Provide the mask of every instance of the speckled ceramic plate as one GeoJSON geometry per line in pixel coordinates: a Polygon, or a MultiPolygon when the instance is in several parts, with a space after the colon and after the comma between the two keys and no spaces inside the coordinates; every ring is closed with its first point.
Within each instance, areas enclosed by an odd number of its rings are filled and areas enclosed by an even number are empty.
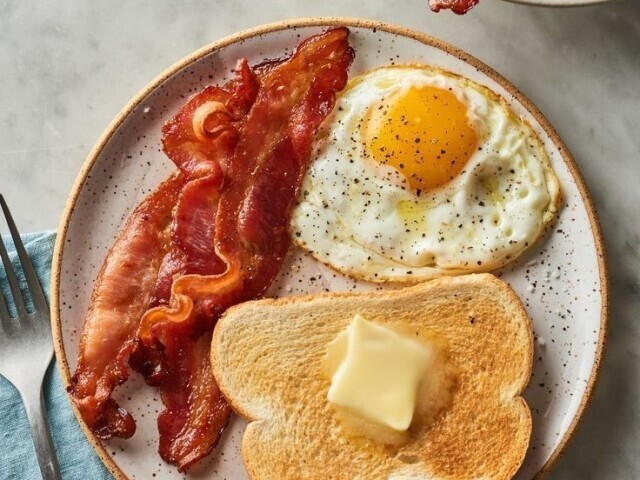
{"type": "Polygon", "coordinates": [[[528,5],[532,5],[548,7],[572,7],[594,5],[604,3],[610,3],[622,0],[505,0],[513,3],[519,3],[528,5]]]}
{"type": "MultiPolygon", "coordinates": [[[[513,85],[475,58],[430,36],[393,26],[352,19],[307,19],[259,27],[224,39],[190,55],[156,78],[124,108],[92,150],[72,191],[62,222],[54,259],[52,312],[58,363],[66,383],[75,367],[79,340],[93,282],[103,258],[127,215],[173,168],[160,149],[160,126],[183,104],[185,98],[209,84],[224,82],[237,59],[246,56],[253,63],[287,54],[303,38],[321,31],[327,25],[349,25],[357,57],[351,71],[352,75],[393,62],[420,62],[433,64],[470,78],[502,95],[516,113],[529,121],[542,139],[561,182],[565,204],[552,231],[524,257],[498,274],[515,288],[526,305],[534,325],[536,342],[534,376],[524,395],[533,413],[533,434],[528,454],[517,478],[526,480],[548,471],[572,435],[586,407],[596,379],[605,338],[607,303],[606,269],[600,232],[589,196],[575,164],[557,134],[542,115],[513,85]]],[[[139,427],[132,440],[100,442],[85,428],[86,436],[111,472],[119,479],[182,478],[175,468],[163,463],[157,453],[156,415],[161,408],[156,392],[133,375],[131,380],[115,394],[136,419],[139,427]]],[[[323,290],[365,289],[373,287],[344,278],[294,249],[271,293],[285,295],[323,290]]],[[[187,478],[246,478],[240,455],[240,444],[244,423],[234,419],[215,452],[188,473],[187,478]]]]}

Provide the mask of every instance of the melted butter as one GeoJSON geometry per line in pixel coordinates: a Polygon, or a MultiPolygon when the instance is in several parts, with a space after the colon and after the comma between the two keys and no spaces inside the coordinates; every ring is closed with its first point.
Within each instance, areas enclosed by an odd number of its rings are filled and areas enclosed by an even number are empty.
{"type": "Polygon", "coordinates": [[[413,200],[402,200],[397,203],[397,210],[407,228],[414,228],[421,232],[426,232],[426,206],[413,200]]]}
{"type": "Polygon", "coordinates": [[[481,178],[480,184],[487,198],[489,199],[490,203],[496,205],[502,203],[504,200],[504,194],[500,190],[500,186],[498,181],[496,177],[490,176],[486,176],[481,178]]]}
{"type": "Polygon", "coordinates": [[[452,371],[446,360],[443,343],[431,332],[423,328],[416,329],[404,324],[382,325],[365,320],[357,314],[353,322],[329,344],[323,365],[323,373],[332,383],[328,396],[342,430],[348,436],[368,438],[385,445],[397,446],[406,443],[416,430],[427,427],[433,423],[440,412],[450,404],[454,383],[452,371]],[[350,343],[363,341],[382,349],[388,348],[386,354],[381,354],[381,349],[376,352],[377,359],[365,356],[349,364],[350,343]],[[375,402],[391,392],[392,402],[375,402]],[[343,368],[351,369],[351,375],[339,376],[343,368]],[[415,354],[400,360],[407,352],[407,348],[415,354]],[[375,386],[366,384],[373,376],[375,386]],[[334,387],[341,379],[346,382],[334,387]]]}

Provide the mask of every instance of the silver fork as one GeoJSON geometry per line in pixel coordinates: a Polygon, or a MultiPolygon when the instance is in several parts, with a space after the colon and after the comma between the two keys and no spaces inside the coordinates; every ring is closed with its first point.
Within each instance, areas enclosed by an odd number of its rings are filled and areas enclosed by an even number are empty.
{"type": "Polygon", "coordinates": [[[61,478],[50,434],[42,389],[44,377],[53,356],[53,347],[49,309],[44,293],[25,249],[4,198],[0,194],[0,204],[10,230],[34,306],[34,312],[28,312],[16,275],[3,242],[0,237],[0,255],[6,274],[17,313],[17,318],[11,318],[6,301],[0,291],[0,374],[13,384],[20,393],[30,425],[34,445],[40,470],[44,480],[56,480],[61,478]]]}

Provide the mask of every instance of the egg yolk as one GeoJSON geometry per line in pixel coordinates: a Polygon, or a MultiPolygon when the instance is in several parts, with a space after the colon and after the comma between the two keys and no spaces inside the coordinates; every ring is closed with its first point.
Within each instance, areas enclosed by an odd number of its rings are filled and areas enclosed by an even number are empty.
{"type": "Polygon", "coordinates": [[[435,87],[411,87],[398,96],[385,100],[376,108],[372,109],[367,126],[367,150],[376,162],[392,166],[404,175],[412,189],[422,191],[436,188],[445,184],[455,177],[462,169],[477,147],[478,143],[477,134],[469,123],[467,116],[467,107],[457,99],[452,92],[435,87]]]}

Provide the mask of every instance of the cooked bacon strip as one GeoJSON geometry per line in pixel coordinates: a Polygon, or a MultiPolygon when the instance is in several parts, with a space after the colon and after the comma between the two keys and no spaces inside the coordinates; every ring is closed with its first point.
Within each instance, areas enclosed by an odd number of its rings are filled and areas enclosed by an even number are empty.
{"type": "MultiPolygon", "coordinates": [[[[214,233],[218,205],[223,178],[222,171],[215,174],[193,180],[184,187],[177,202],[171,234],[172,245],[163,258],[149,307],[167,304],[169,300],[173,279],[187,272],[200,275],[211,275],[223,273],[226,266],[216,254],[212,240],[214,233]]],[[[138,341],[131,354],[130,365],[137,371],[142,373],[148,383],[156,386],[161,385],[169,371],[164,362],[164,357],[157,348],[147,348],[138,341]]]]}
{"type": "Polygon", "coordinates": [[[210,86],[192,97],[173,119],[163,126],[163,150],[179,169],[196,176],[208,173],[210,169],[217,170],[232,154],[238,138],[236,124],[246,114],[256,98],[258,87],[257,79],[245,59],[238,61],[235,71],[236,77],[223,87],[210,86]]]}
{"type": "Polygon", "coordinates": [[[239,63],[236,79],[222,88],[212,86],[193,98],[163,131],[165,151],[183,173],[174,175],[132,213],[103,266],[94,290],[80,348],[78,366],[69,390],[89,427],[102,438],[131,436],[136,428],[131,416],[110,397],[115,387],[127,379],[125,360],[134,346],[131,333],[136,329],[141,312],[154,305],[138,329],[144,349],[136,348],[135,364],[139,363],[149,382],[161,384],[166,410],[159,418],[161,456],[184,469],[211,451],[227,421],[230,410],[214,383],[208,361],[208,343],[213,322],[227,306],[263,293],[276,274],[288,245],[286,228],[299,183],[307,163],[311,139],[333,104],[334,91],[343,88],[353,53],[346,43],[347,29],[337,29],[302,43],[292,59],[281,65],[277,61],[258,67],[262,96],[252,120],[243,118],[255,99],[258,82],[245,61],[239,63]],[[171,308],[165,306],[172,278],[182,275],[171,289],[171,308]],[[220,205],[234,208],[226,212],[227,220],[220,220],[220,205]],[[224,225],[232,225],[233,231],[220,233],[224,225]],[[183,293],[179,284],[182,278],[188,279],[183,293]],[[172,227],[168,227],[174,210],[176,215],[172,227]]]}
{"type": "Polygon", "coordinates": [[[224,180],[223,173],[221,171],[211,175],[191,181],[184,188],[177,203],[171,237],[175,247],[165,260],[160,272],[154,295],[154,304],[161,304],[168,303],[170,296],[170,290],[173,277],[186,272],[202,275],[211,275],[220,273],[225,270],[225,265],[217,255],[211,240],[214,236],[216,217],[221,188],[224,180]]]}
{"type": "Polygon", "coordinates": [[[465,14],[475,6],[480,0],[429,0],[429,6],[433,12],[438,12],[442,9],[449,9],[456,14],[461,15],[465,14]]]}
{"type": "Polygon", "coordinates": [[[173,207],[186,180],[182,174],[174,174],[136,208],[123,228],[103,264],[95,285],[81,340],[77,367],[69,390],[87,425],[99,438],[109,438],[113,436],[128,438],[136,431],[132,416],[112,399],[111,395],[115,387],[125,382],[128,377],[126,359],[132,347],[139,320],[151,303],[151,294],[162,259],[167,249],[173,207]]]}
{"type": "MultiPolygon", "coordinates": [[[[169,303],[173,279],[185,274],[210,275],[222,273],[227,267],[216,254],[213,241],[220,190],[224,179],[222,168],[226,168],[239,136],[237,130],[238,122],[247,112],[255,100],[258,89],[258,83],[245,58],[237,63],[236,77],[223,88],[211,86],[192,97],[187,103],[162,129],[164,151],[180,169],[193,176],[206,175],[187,184],[180,196],[175,214],[171,237],[172,247],[165,255],[157,279],[151,307],[169,303]]],[[[148,347],[138,341],[131,354],[130,365],[144,376],[148,384],[156,386],[162,384],[164,377],[170,373],[170,367],[165,364],[163,354],[154,346],[148,347]]]]}
{"type": "Polygon", "coordinates": [[[143,316],[138,337],[146,348],[164,357],[163,365],[166,369],[161,394],[166,407],[159,420],[161,456],[184,470],[213,449],[230,413],[216,389],[208,362],[208,349],[200,348],[201,342],[208,342],[213,322],[222,311],[230,306],[263,294],[276,276],[289,245],[287,227],[300,184],[309,160],[311,143],[320,124],[333,107],[336,92],[344,87],[353,53],[347,42],[348,29],[338,28],[303,41],[289,60],[264,70],[257,99],[239,130],[239,139],[233,155],[225,169],[226,176],[218,207],[215,229],[215,252],[227,264],[224,273],[217,275],[188,274],[173,280],[170,305],[153,308],[143,316]],[[207,330],[204,341],[200,335],[202,330],[207,330]],[[209,396],[201,393],[210,388],[209,396]]]}
{"type": "Polygon", "coordinates": [[[223,178],[220,162],[212,161],[213,156],[221,160],[231,155],[238,138],[234,125],[249,109],[257,94],[257,82],[246,61],[240,61],[236,70],[236,77],[223,88],[210,87],[194,97],[165,129],[165,151],[182,171],[173,175],[134,210],[105,259],[95,284],[79,349],[78,364],[69,390],[86,424],[100,438],[129,437],[135,432],[135,423],[132,417],[111,398],[114,389],[128,379],[127,359],[137,345],[135,336],[142,315],[151,307],[168,301],[173,275],[191,272],[207,275],[222,272],[226,266],[218,259],[211,244],[219,194],[223,178]],[[193,125],[199,126],[196,136],[180,136],[185,132],[193,129],[193,125]],[[175,221],[172,213],[178,203],[175,221]],[[182,127],[187,120],[190,129],[182,127]]]}
{"type": "Polygon", "coordinates": [[[159,452],[163,459],[178,464],[183,471],[190,465],[209,454],[217,443],[229,420],[231,410],[226,400],[219,390],[211,373],[210,354],[211,332],[206,333],[197,338],[187,335],[181,335],[171,330],[163,339],[164,353],[171,361],[169,368],[174,380],[165,383],[162,389],[162,398],[167,408],[160,413],[158,420],[160,435],[159,452]]]}

